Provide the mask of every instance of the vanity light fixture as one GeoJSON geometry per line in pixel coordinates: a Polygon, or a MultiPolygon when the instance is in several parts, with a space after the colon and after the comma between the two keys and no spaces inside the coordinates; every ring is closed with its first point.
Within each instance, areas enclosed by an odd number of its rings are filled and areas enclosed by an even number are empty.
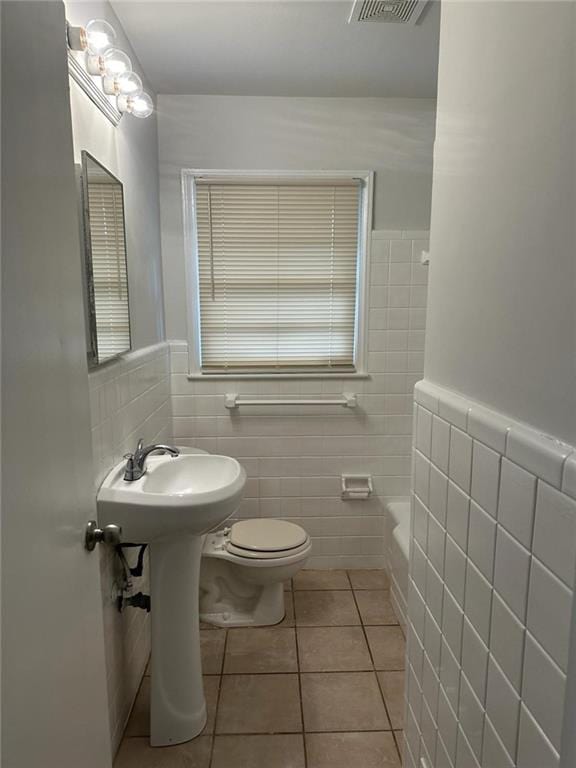
{"type": "Polygon", "coordinates": [[[94,102],[116,126],[123,114],[127,113],[139,118],[146,118],[154,112],[154,105],[150,96],[142,91],[142,80],[132,69],[131,60],[125,52],[115,47],[116,33],[112,26],[104,20],[95,19],[88,22],[85,27],[67,25],[67,37],[69,49],[69,62],[70,74],[94,102]],[[83,68],[80,60],[72,55],[71,51],[85,51],[85,64],[83,68]],[[102,77],[102,89],[98,88],[94,82],[93,77],[102,77]],[[116,105],[105,97],[108,96],[116,96],[116,105]]]}

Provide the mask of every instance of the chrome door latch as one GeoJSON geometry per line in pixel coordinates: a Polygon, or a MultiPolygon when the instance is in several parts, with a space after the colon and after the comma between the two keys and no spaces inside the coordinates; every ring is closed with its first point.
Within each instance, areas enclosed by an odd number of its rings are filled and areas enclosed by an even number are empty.
{"type": "Polygon", "coordinates": [[[122,527],[112,524],[106,525],[103,529],[99,528],[96,521],[92,520],[87,523],[85,531],[84,542],[85,549],[89,551],[93,551],[97,543],[103,543],[115,546],[121,543],[122,527]]]}

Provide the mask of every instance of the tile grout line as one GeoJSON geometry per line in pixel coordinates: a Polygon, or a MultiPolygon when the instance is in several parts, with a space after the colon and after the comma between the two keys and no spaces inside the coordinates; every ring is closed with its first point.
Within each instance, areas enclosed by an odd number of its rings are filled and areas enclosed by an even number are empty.
{"type": "Polygon", "coordinates": [[[294,596],[294,592],[290,591],[291,596],[293,612],[294,627],[293,628],[296,654],[298,681],[299,698],[301,722],[302,722],[302,735],[304,768],[308,768],[308,760],[306,734],[306,730],[304,718],[301,672],[300,661],[300,657],[296,619],[296,609],[294,596]]]}
{"type": "Polygon", "coordinates": [[[217,725],[220,702],[224,677],[224,669],[228,639],[228,630],[224,629],[225,634],[222,657],[220,668],[220,674],[218,678],[218,689],[214,714],[214,718],[213,731],[211,735],[210,756],[208,763],[208,768],[212,768],[217,731],[217,725]]]}
{"type": "MultiPolygon", "coordinates": [[[[378,676],[374,659],[360,610],[356,597],[355,589],[352,589],[352,593],[355,605],[359,615],[363,634],[372,663],[373,671],[383,704],[386,716],[394,742],[400,763],[402,766],[402,758],[394,732],[390,715],[382,687],[378,676]]],[[[350,582],[352,584],[348,571],[347,570],[347,575],[350,582]]]]}

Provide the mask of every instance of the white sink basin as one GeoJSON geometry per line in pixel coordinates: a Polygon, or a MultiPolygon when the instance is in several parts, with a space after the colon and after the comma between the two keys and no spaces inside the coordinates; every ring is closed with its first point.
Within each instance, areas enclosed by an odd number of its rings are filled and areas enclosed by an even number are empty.
{"type": "Polygon", "coordinates": [[[202,732],[206,722],[206,708],[202,677],[199,625],[199,577],[203,535],[229,518],[239,505],[246,480],[245,471],[235,459],[218,455],[185,453],[173,458],[167,455],[149,455],[146,461],[146,472],[139,480],[128,482],[123,479],[125,463],[118,464],[105,479],[97,495],[98,520],[101,526],[113,523],[122,526],[124,542],[150,544],[151,638],[152,649],[150,742],[154,746],[165,746],[188,741],[202,732]]]}
{"type": "Polygon", "coordinates": [[[191,454],[172,457],[167,455],[149,456],[146,463],[147,471],[139,480],[128,482],[123,479],[125,462],[117,465],[104,480],[97,497],[98,521],[103,525],[114,523],[122,527],[124,541],[146,543],[180,534],[201,535],[223,522],[235,511],[241,498],[246,480],[245,470],[235,459],[225,456],[205,454],[191,454]]]}

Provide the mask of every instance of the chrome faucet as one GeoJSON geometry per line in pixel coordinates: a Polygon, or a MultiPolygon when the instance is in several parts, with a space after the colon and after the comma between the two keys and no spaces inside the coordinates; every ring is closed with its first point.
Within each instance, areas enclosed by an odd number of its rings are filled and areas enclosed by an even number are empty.
{"type": "Polygon", "coordinates": [[[141,438],[138,442],[137,447],[134,453],[129,453],[123,457],[127,459],[124,476],[124,481],[134,481],[140,479],[146,471],[145,463],[148,455],[154,452],[158,452],[167,453],[174,457],[178,456],[180,452],[177,448],[162,444],[150,445],[145,447],[141,438]]]}

